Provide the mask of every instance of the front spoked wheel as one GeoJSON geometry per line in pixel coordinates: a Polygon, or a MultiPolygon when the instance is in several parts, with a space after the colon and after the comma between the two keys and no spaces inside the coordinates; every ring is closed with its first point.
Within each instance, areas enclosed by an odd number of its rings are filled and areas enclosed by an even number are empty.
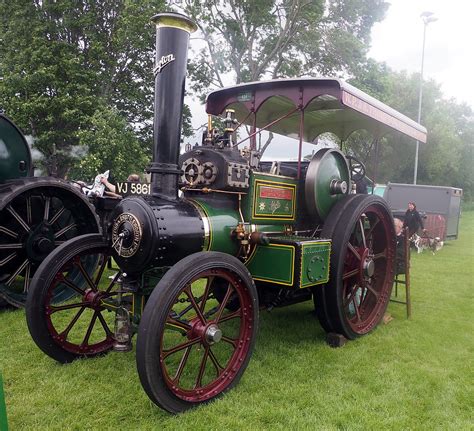
{"type": "Polygon", "coordinates": [[[251,277],[244,265],[234,257],[219,252],[202,252],[188,256],[170,269],[155,288],[146,305],[139,328],[137,343],[137,365],[141,382],[151,400],[164,409],[172,413],[178,413],[213,399],[237,384],[248,364],[253,348],[257,331],[258,317],[258,303],[256,290],[251,277]],[[218,298],[214,290],[217,285],[220,289],[218,298]],[[225,289],[223,297],[219,294],[225,289]]]}
{"type": "Polygon", "coordinates": [[[29,331],[36,344],[49,356],[64,364],[80,357],[91,357],[105,353],[112,349],[115,341],[113,333],[115,315],[114,310],[119,288],[119,273],[112,275],[107,268],[107,262],[110,257],[110,248],[99,234],[88,234],[74,239],[54,250],[43,262],[38,269],[32,281],[26,305],[26,314],[29,331]],[[98,262],[91,271],[86,263],[91,260],[98,262]],[[58,292],[68,299],[57,303],[58,292]],[[73,279],[70,274],[75,274],[73,279]],[[64,295],[65,290],[68,294],[64,295]]]}

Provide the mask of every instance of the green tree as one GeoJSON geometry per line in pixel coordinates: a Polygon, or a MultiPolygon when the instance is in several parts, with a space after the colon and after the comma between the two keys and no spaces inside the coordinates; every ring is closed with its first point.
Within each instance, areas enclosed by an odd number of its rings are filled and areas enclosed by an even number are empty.
{"type": "Polygon", "coordinates": [[[234,82],[238,83],[270,78],[295,77],[307,74],[351,74],[355,67],[362,62],[368,49],[372,25],[382,19],[388,6],[386,2],[379,0],[268,0],[257,1],[235,0],[228,1],[212,0],[185,0],[179,3],[183,11],[196,21],[205,45],[197,54],[191,63],[190,73],[193,78],[194,90],[201,94],[213,88],[224,86],[226,75],[231,75],[234,82]]]}
{"type": "Polygon", "coordinates": [[[79,159],[71,172],[71,178],[92,181],[97,174],[109,170],[116,180],[125,181],[129,174],[134,173],[141,174],[150,161],[148,149],[143,147],[142,143],[130,126],[116,108],[111,108],[107,106],[100,106],[90,120],[90,126],[86,129],[79,131],[78,136],[82,148],[86,149],[86,154],[79,159]]]}
{"type": "Polygon", "coordinates": [[[154,30],[148,19],[164,7],[164,0],[146,0],[138,2],[130,0],[113,1],[101,0],[64,0],[60,2],[36,0],[20,0],[16,1],[0,0],[0,98],[2,106],[21,127],[35,138],[35,145],[44,155],[44,166],[48,174],[64,177],[74,161],[73,149],[81,142],[80,133],[89,128],[89,121],[98,107],[104,104],[112,107],[132,125],[134,136],[140,137],[149,147],[151,139],[151,123],[153,103],[153,66],[154,30]]]}

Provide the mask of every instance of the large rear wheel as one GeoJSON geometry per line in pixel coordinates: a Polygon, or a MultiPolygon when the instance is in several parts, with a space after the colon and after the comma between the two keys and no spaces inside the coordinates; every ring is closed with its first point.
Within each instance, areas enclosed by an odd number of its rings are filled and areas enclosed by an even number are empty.
{"type": "Polygon", "coordinates": [[[321,233],[321,238],[332,238],[330,270],[330,280],[325,286],[314,288],[314,295],[316,310],[323,328],[328,332],[338,332],[350,340],[370,332],[380,322],[387,307],[393,282],[393,276],[395,253],[395,235],[391,213],[386,203],[382,198],[372,195],[353,195],[341,201],[333,208],[321,233]]]}
{"type": "Polygon", "coordinates": [[[178,413],[213,399],[237,384],[249,362],[256,336],[258,320],[258,302],[256,290],[251,277],[244,265],[233,256],[216,252],[199,252],[184,258],[169,270],[155,288],[146,304],[140,325],[137,342],[137,366],[142,385],[152,401],[170,413],[178,413]],[[226,286],[224,296],[218,299],[214,291],[214,286],[226,286]]]}

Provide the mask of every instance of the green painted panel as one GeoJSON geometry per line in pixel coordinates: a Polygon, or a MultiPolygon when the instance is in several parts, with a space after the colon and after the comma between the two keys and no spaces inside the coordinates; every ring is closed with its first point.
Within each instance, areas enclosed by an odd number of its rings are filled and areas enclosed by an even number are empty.
{"type": "Polygon", "coordinates": [[[294,275],[295,246],[291,245],[273,244],[266,246],[256,246],[255,250],[246,263],[248,269],[254,279],[264,281],[290,286],[293,286],[294,275]]]}
{"type": "Polygon", "coordinates": [[[212,201],[208,201],[197,197],[190,201],[197,204],[207,218],[209,225],[209,234],[205,241],[204,248],[205,251],[218,251],[234,255],[237,254],[239,247],[237,240],[232,237],[232,233],[240,221],[238,210],[228,207],[218,207],[211,205],[212,201]]]}
{"type": "Polygon", "coordinates": [[[6,410],[6,404],[3,389],[3,382],[2,375],[0,372],[0,430],[3,431],[7,431],[8,429],[8,424],[6,410]]]}
{"type": "Polygon", "coordinates": [[[27,142],[24,137],[12,123],[4,117],[0,115],[0,182],[10,179],[28,176],[31,170],[31,158],[27,142]]]}
{"type": "Polygon", "coordinates": [[[296,217],[296,211],[297,181],[291,178],[252,172],[250,179],[250,186],[248,194],[243,199],[243,211],[245,219],[253,223],[290,224],[294,222],[296,217]]]}
{"type": "Polygon", "coordinates": [[[301,244],[302,248],[301,271],[301,283],[300,287],[302,288],[325,283],[329,280],[329,264],[331,244],[330,242],[304,242],[301,244]]]}

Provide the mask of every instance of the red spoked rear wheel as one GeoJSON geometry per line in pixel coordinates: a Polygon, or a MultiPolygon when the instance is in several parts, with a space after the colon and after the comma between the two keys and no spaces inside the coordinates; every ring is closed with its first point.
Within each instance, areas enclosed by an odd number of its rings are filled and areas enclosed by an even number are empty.
{"type": "Polygon", "coordinates": [[[315,288],[315,302],[317,313],[322,325],[326,331],[340,333],[350,339],[366,334],[376,327],[381,320],[388,304],[392,286],[395,254],[395,236],[392,217],[385,201],[377,196],[369,195],[357,195],[349,197],[336,205],[328,218],[328,223],[324,226],[321,237],[332,238],[332,245],[330,269],[330,281],[326,286],[315,288]]]}
{"type": "Polygon", "coordinates": [[[258,317],[257,293],[250,275],[242,263],[235,258],[221,253],[195,253],[184,259],[169,270],[155,288],[146,305],[140,325],[137,343],[137,364],[142,385],[149,396],[156,404],[173,413],[177,413],[213,399],[235,385],[245,370],[252,352],[257,329],[258,317]],[[217,298],[214,291],[216,285],[225,290],[224,296],[217,298]]]}

